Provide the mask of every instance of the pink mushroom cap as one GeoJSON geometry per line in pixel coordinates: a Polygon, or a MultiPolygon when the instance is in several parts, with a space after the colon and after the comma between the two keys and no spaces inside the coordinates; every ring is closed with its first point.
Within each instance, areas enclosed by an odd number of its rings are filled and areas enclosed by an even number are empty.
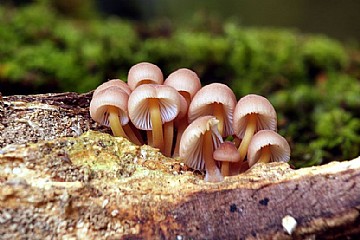
{"type": "Polygon", "coordinates": [[[213,156],[215,160],[220,161],[232,162],[236,162],[240,161],[240,155],[234,143],[232,142],[226,141],[222,143],[221,143],[218,148],[214,151],[213,156]]]}
{"type": "Polygon", "coordinates": [[[276,112],[269,100],[262,96],[254,94],[249,94],[240,99],[236,105],[234,112],[233,121],[233,125],[234,133],[241,139],[244,137],[247,124],[247,120],[246,116],[250,114],[256,114],[256,132],[260,130],[267,129],[271,130],[276,131],[277,127],[277,119],[276,112]]]}
{"type": "Polygon", "coordinates": [[[141,62],[131,67],[128,73],[128,77],[127,82],[129,86],[132,91],[136,89],[135,88],[144,83],[161,84],[163,84],[163,75],[161,69],[156,65],[151,63],[145,62],[141,62]]]}
{"type": "Polygon", "coordinates": [[[250,167],[254,165],[259,159],[261,155],[261,151],[265,146],[269,146],[271,154],[270,162],[288,162],[290,159],[290,147],[286,139],[277,133],[271,130],[259,130],[253,137],[249,145],[247,156],[248,161],[250,167]]]}
{"type": "Polygon", "coordinates": [[[128,100],[129,96],[126,92],[115,86],[110,86],[102,90],[98,91],[96,95],[94,95],[90,103],[90,116],[97,122],[105,126],[109,126],[108,115],[109,117],[108,109],[109,105],[117,108],[121,124],[124,125],[129,122],[128,111],[128,100]]]}

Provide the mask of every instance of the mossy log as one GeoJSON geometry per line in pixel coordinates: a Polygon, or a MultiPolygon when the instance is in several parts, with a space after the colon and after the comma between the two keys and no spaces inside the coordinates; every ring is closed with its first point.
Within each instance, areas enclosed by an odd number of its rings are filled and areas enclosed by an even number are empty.
{"type": "Polygon", "coordinates": [[[242,175],[226,178],[222,183],[204,183],[203,173],[190,170],[177,159],[166,158],[149,146],[136,146],[125,139],[112,137],[107,129],[98,125],[89,118],[88,107],[91,94],[62,93],[26,96],[9,96],[0,98],[0,239],[7,239],[121,239],[315,239],[358,238],[360,233],[360,158],[349,161],[331,163],[326,165],[295,170],[284,163],[258,164],[242,175]]]}

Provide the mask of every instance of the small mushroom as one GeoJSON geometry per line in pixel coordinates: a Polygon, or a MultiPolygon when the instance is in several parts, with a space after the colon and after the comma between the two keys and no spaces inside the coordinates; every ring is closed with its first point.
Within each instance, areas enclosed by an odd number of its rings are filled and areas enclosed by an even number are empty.
{"type": "Polygon", "coordinates": [[[220,133],[222,137],[228,136],[233,134],[233,127],[232,123],[233,119],[233,113],[236,103],[236,99],[235,95],[231,89],[227,85],[219,83],[212,83],[201,88],[195,95],[190,104],[188,111],[188,116],[189,122],[193,121],[197,118],[201,116],[210,115],[215,116],[219,121],[218,127],[220,133]]]}
{"type": "Polygon", "coordinates": [[[257,95],[253,94],[249,94],[240,99],[236,105],[234,112],[233,123],[234,133],[242,140],[238,149],[241,157],[242,162],[245,158],[249,144],[253,136],[257,131],[265,129],[276,131],[277,127],[277,120],[276,113],[274,108],[269,101],[264,97],[257,95]]]}
{"type": "Polygon", "coordinates": [[[127,82],[131,90],[133,91],[139,86],[143,84],[162,84],[163,82],[163,75],[161,70],[158,66],[151,63],[145,62],[141,62],[131,67],[128,73],[128,77],[127,82]]]}
{"type": "Polygon", "coordinates": [[[189,105],[192,98],[193,98],[196,93],[200,90],[201,86],[200,80],[197,74],[193,71],[189,69],[183,68],[181,68],[171,73],[164,82],[164,85],[173,86],[171,87],[175,88],[187,101],[189,105]]]}
{"type": "Polygon", "coordinates": [[[219,182],[223,180],[223,176],[222,176],[218,167],[213,157],[214,148],[215,150],[223,140],[218,130],[218,126],[219,120],[212,116],[202,116],[193,121],[185,130],[182,136],[180,143],[180,158],[190,167],[196,170],[201,170],[205,169],[206,171],[205,182],[219,182]]]}
{"type": "Polygon", "coordinates": [[[281,136],[277,133],[271,130],[259,130],[253,137],[250,143],[247,154],[248,158],[249,166],[253,166],[257,162],[265,163],[272,162],[288,162],[290,158],[290,147],[286,139],[281,136]]]}
{"type": "MultiPolygon", "coordinates": [[[[103,125],[110,127],[114,135],[115,136],[119,136],[129,138],[122,126],[128,124],[129,120],[128,113],[128,109],[127,105],[129,96],[126,92],[115,86],[110,86],[95,93],[90,103],[90,116],[97,122],[103,125]]],[[[129,139],[137,144],[140,144],[139,140],[133,139],[129,139]]]]}
{"type": "MultiPolygon", "coordinates": [[[[128,85],[123,81],[119,79],[113,79],[106,82],[105,82],[97,87],[93,94],[93,98],[97,99],[98,92],[99,93],[105,94],[102,92],[106,89],[113,87],[117,88],[123,91],[128,95],[132,92],[131,91],[128,85]]],[[[128,124],[122,125],[123,129],[130,140],[134,143],[138,145],[139,145],[143,144],[141,135],[131,122],[128,122],[128,124]]],[[[127,101],[128,97],[125,99],[125,96],[124,98],[126,102],[125,105],[127,105],[127,101]]],[[[116,136],[117,135],[113,132],[114,136],[116,136]]],[[[116,131],[120,131],[122,130],[118,130],[116,131]]]]}
{"type": "Polygon", "coordinates": [[[130,94],[128,104],[129,116],[134,125],[139,129],[146,130],[152,130],[152,140],[151,145],[154,147],[159,148],[161,152],[164,152],[163,124],[173,120],[178,114],[180,110],[180,101],[178,92],[173,88],[169,86],[153,84],[145,84],[138,87],[130,94]]]}
{"type": "Polygon", "coordinates": [[[172,86],[173,88],[177,90],[186,101],[186,105],[181,104],[186,107],[184,115],[180,114],[175,120],[175,124],[177,131],[176,143],[174,150],[174,156],[178,156],[179,154],[180,139],[185,129],[188,125],[187,114],[188,107],[191,101],[194,96],[199,90],[201,86],[200,80],[197,74],[193,71],[186,68],[182,68],[177,70],[170,74],[164,82],[164,85],[172,86]]]}
{"type": "Polygon", "coordinates": [[[230,163],[240,162],[240,155],[234,143],[229,141],[224,141],[226,142],[221,143],[219,147],[215,150],[213,154],[213,158],[217,161],[223,162],[221,164],[221,174],[224,176],[229,176],[230,171],[229,169],[230,163]]]}

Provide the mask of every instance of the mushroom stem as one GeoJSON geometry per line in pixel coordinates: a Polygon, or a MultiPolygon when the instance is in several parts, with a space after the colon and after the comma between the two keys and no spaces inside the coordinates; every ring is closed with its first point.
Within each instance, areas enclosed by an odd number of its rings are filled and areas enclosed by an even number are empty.
{"type": "Polygon", "coordinates": [[[118,110],[116,107],[112,106],[108,106],[108,111],[109,115],[108,120],[109,118],[109,124],[114,136],[119,137],[119,136],[123,137],[128,138],[122,127],[121,123],[119,119],[118,110]]]}
{"type": "Polygon", "coordinates": [[[245,132],[244,137],[242,140],[238,149],[240,154],[240,162],[242,162],[245,158],[249,144],[255,132],[256,128],[256,123],[257,121],[256,114],[249,114],[247,117],[247,124],[245,132]]]}
{"type": "Polygon", "coordinates": [[[140,142],[141,143],[140,145],[144,144],[143,136],[139,129],[136,128],[132,122],[129,122],[130,127],[134,133],[136,137],[140,142]]]}
{"type": "Polygon", "coordinates": [[[153,146],[153,143],[152,130],[148,130],[146,131],[147,137],[147,144],[151,146],[153,146]]]}
{"type": "Polygon", "coordinates": [[[230,174],[230,163],[225,161],[223,163],[222,161],[221,168],[221,174],[224,176],[229,176],[230,174]]]}
{"type": "Polygon", "coordinates": [[[172,121],[164,123],[164,154],[165,156],[169,157],[171,156],[171,152],[173,143],[174,129],[174,123],[175,122],[172,121]]]}
{"type": "Polygon", "coordinates": [[[132,129],[129,124],[126,124],[123,129],[124,129],[124,130],[128,137],[129,135],[129,140],[135,144],[140,146],[141,145],[142,145],[141,141],[138,138],[132,129]]]}
{"type": "Polygon", "coordinates": [[[205,181],[208,182],[219,182],[223,180],[223,176],[222,176],[218,167],[217,166],[213,157],[213,151],[214,151],[212,139],[212,134],[210,130],[207,130],[204,135],[203,148],[203,153],[205,164],[206,172],[205,181]]]}
{"type": "Polygon", "coordinates": [[[213,106],[213,115],[219,120],[218,127],[219,132],[221,136],[223,136],[224,130],[224,114],[225,116],[224,110],[222,104],[216,103],[214,103],[213,106]]]}
{"type": "Polygon", "coordinates": [[[269,144],[268,146],[263,147],[261,150],[261,155],[258,161],[258,163],[268,163],[270,162],[271,152],[269,144]]]}
{"type": "Polygon", "coordinates": [[[158,99],[149,99],[149,103],[148,101],[150,112],[150,117],[152,125],[152,146],[156,148],[159,148],[162,153],[163,151],[164,144],[163,135],[162,125],[161,114],[158,99]]]}
{"type": "Polygon", "coordinates": [[[188,125],[186,118],[185,116],[184,118],[178,119],[177,123],[177,134],[175,146],[174,150],[173,157],[175,157],[179,156],[179,152],[181,137],[183,134],[183,133],[188,125]]]}

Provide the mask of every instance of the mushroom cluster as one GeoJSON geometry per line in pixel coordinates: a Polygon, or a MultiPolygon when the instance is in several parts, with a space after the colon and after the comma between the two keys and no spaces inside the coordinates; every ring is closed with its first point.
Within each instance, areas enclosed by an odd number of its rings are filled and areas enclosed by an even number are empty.
{"type": "Polygon", "coordinates": [[[202,87],[200,80],[196,73],[190,69],[182,68],[173,72],[164,80],[163,74],[159,66],[146,62],[142,62],[131,67],[128,74],[127,84],[119,79],[110,80],[97,87],[90,103],[90,115],[97,122],[111,128],[114,136],[124,137],[139,145],[146,143],[158,149],[166,156],[178,157],[190,167],[195,170],[206,170],[205,182],[218,182],[223,180],[225,176],[231,176],[236,175],[258,162],[266,163],[274,161],[289,162],[290,154],[290,148],[288,142],[276,132],[277,128],[277,119],[275,109],[267,99],[261,96],[253,94],[246,95],[238,101],[233,92],[227,85],[219,83],[213,83],[202,87]],[[232,139],[232,141],[223,141],[227,139],[232,139]]]}

